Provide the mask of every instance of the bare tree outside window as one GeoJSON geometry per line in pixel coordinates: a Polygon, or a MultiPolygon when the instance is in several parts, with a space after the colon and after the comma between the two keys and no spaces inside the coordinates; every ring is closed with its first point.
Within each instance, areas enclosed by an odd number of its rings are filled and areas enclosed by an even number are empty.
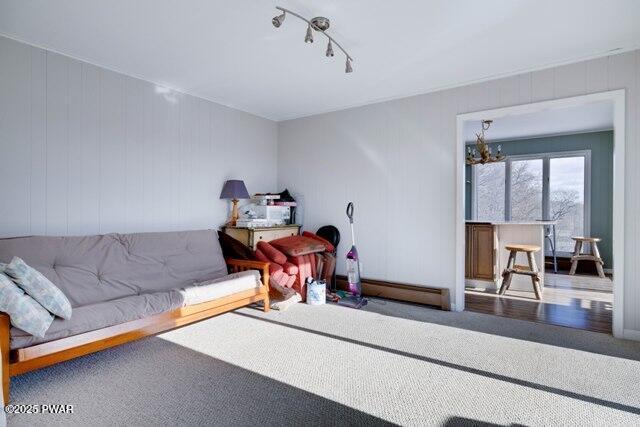
{"type": "Polygon", "coordinates": [[[475,170],[476,188],[476,218],[485,221],[505,221],[505,162],[500,162],[481,165],[474,165],[475,170]]]}
{"type": "MultiPolygon", "coordinates": [[[[584,210],[585,180],[585,156],[565,157],[510,160],[511,221],[534,221],[542,219],[556,220],[557,252],[573,252],[573,242],[571,237],[584,234],[585,226],[584,210]],[[543,211],[543,161],[549,161],[549,186],[547,198],[550,211],[545,215],[543,211]]],[[[505,180],[506,162],[474,165],[475,203],[475,218],[482,221],[502,221],[506,220],[505,209],[505,201],[506,195],[505,180]]]]}
{"type": "Polygon", "coordinates": [[[511,164],[511,219],[515,221],[534,221],[542,218],[542,178],[543,170],[542,159],[514,161],[511,164]]]}
{"type": "Polygon", "coordinates": [[[557,220],[556,230],[557,236],[557,250],[563,252],[573,252],[573,242],[570,236],[578,236],[584,234],[584,194],[585,190],[584,175],[584,157],[566,157],[550,159],[550,169],[549,176],[550,182],[549,199],[551,219],[557,220]]]}

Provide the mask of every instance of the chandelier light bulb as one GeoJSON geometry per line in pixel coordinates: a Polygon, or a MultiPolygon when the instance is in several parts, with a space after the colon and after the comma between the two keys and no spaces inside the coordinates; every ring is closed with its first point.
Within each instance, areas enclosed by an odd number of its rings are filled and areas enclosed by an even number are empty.
{"type": "Polygon", "coordinates": [[[305,42],[308,43],[313,43],[313,36],[311,26],[309,23],[307,30],[305,38],[305,42]]]}

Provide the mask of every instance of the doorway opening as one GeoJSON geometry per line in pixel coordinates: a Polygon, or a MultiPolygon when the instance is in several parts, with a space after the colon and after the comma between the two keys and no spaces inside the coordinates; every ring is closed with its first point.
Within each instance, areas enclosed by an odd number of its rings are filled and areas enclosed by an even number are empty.
{"type": "Polygon", "coordinates": [[[457,258],[455,308],[612,334],[621,338],[623,334],[623,276],[624,138],[624,91],[620,90],[491,110],[462,114],[457,117],[457,258]],[[465,164],[465,159],[476,147],[476,137],[483,120],[493,120],[492,127],[484,132],[489,147],[505,156],[483,164],[465,164]]]}

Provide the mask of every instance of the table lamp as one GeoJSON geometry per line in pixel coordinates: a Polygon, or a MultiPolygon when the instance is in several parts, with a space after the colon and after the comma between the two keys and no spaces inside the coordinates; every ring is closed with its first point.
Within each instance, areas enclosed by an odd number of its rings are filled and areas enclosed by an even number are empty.
{"type": "Polygon", "coordinates": [[[237,222],[238,217],[238,213],[237,206],[239,199],[246,199],[250,198],[249,194],[245,185],[242,180],[227,180],[224,185],[220,195],[220,199],[231,199],[232,203],[232,212],[230,220],[226,223],[230,226],[235,226],[237,222]]]}

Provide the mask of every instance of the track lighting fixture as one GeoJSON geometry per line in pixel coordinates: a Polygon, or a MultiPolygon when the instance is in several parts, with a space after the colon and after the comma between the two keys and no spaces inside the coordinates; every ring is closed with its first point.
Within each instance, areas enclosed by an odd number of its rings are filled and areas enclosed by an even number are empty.
{"type": "Polygon", "coordinates": [[[311,24],[309,24],[307,30],[305,38],[305,43],[313,43],[313,36],[311,28],[311,24]]]}
{"type": "Polygon", "coordinates": [[[307,31],[304,39],[306,43],[313,43],[313,34],[312,29],[322,34],[328,38],[328,43],[326,51],[326,57],[334,57],[333,43],[345,54],[346,58],[345,73],[353,73],[352,63],[353,59],[338,42],[325,32],[330,28],[330,19],[323,17],[316,17],[310,20],[308,20],[302,16],[296,13],[278,6],[275,8],[283,13],[275,17],[271,20],[274,27],[279,28],[285,20],[286,12],[298,18],[307,23],[307,31]]]}
{"type": "Polygon", "coordinates": [[[326,51],[326,56],[329,57],[333,57],[334,55],[333,49],[332,45],[331,40],[329,40],[326,51]]]}
{"type": "Polygon", "coordinates": [[[274,26],[274,27],[278,28],[281,26],[284,21],[286,16],[286,12],[284,12],[280,15],[276,16],[272,19],[272,23],[274,26]]]}

